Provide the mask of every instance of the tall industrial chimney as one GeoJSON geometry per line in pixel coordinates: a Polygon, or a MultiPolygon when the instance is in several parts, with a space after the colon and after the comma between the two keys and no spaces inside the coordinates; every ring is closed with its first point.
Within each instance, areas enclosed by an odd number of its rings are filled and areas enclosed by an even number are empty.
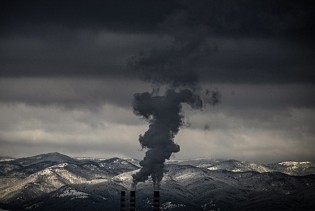
{"type": "Polygon", "coordinates": [[[159,191],[154,191],[153,198],[153,211],[160,211],[160,196],[159,191]]]}
{"type": "Polygon", "coordinates": [[[134,191],[130,191],[130,211],[136,211],[136,192],[134,191]]]}
{"type": "Polygon", "coordinates": [[[125,196],[125,191],[121,191],[121,196],[120,207],[120,211],[126,211],[126,207],[125,204],[126,206],[125,201],[126,197],[125,196]]]}

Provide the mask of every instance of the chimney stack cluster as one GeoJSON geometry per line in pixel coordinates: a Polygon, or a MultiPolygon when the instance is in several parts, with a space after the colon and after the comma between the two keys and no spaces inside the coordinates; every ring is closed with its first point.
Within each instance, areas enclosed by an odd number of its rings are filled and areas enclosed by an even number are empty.
{"type": "Polygon", "coordinates": [[[136,211],[136,192],[134,191],[130,191],[130,211],[136,211]]]}
{"type": "Polygon", "coordinates": [[[160,206],[159,208],[160,201],[159,203],[160,199],[159,191],[154,191],[153,198],[153,211],[160,211],[160,206]]]}
{"type": "Polygon", "coordinates": [[[121,191],[121,196],[120,207],[120,211],[126,211],[126,207],[125,200],[126,199],[125,195],[125,191],[121,191]]]}
{"type": "MultiPolygon", "coordinates": [[[[160,196],[159,191],[154,191],[153,196],[153,211],[160,211],[160,196]]],[[[129,207],[130,211],[136,211],[136,191],[130,191],[130,203],[129,207]]],[[[126,196],[125,191],[121,191],[120,209],[120,211],[126,211],[126,196]]]]}

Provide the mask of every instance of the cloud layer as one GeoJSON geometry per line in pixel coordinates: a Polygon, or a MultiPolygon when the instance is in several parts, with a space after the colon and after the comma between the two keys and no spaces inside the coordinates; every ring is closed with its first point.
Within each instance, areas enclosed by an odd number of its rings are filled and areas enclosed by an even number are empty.
{"type": "Polygon", "coordinates": [[[182,146],[178,158],[211,157],[235,158],[262,161],[272,161],[288,159],[309,159],[314,161],[315,138],[314,133],[315,84],[314,70],[315,66],[314,53],[314,3],[310,0],[301,1],[295,0],[244,0],[156,1],[144,0],[130,1],[116,0],[87,2],[82,0],[68,1],[50,0],[45,1],[33,0],[29,1],[3,1],[0,10],[0,155],[22,156],[51,151],[58,151],[74,155],[94,155],[123,154],[139,158],[144,155],[139,150],[137,139],[147,128],[146,124],[132,113],[132,94],[153,90],[148,81],[173,82],[192,85],[198,78],[203,88],[218,90],[222,98],[221,104],[205,109],[201,114],[183,107],[187,113],[186,126],[175,140],[182,146]],[[140,81],[142,76],[147,82],[140,81]]]}
{"type": "MultiPolygon", "coordinates": [[[[1,83],[0,124],[0,146],[2,155],[23,156],[44,152],[58,151],[77,156],[82,155],[91,156],[125,155],[138,158],[142,158],[144,152],[139,151],[138,136],[146,131],[148,127],[147,122],[133,114],[131,107],[132,94],[139,90],[150,90],[150,85],[136,80],[132,81],[123,79],[94,79],[84,80],[80,78],[67,79],[59,78],[22,78],[14,79],[2,79],[1,83]],[[120,83],[126,86],[115,86],[120,83]]],[[[210,88],[219,87],[222,97],[222,102],[218,105],[209,107],[202,111],[196,111],[184,106],[186,117],[184,127],[179,133],[175,140],[181,147],[181,152],[176,154],[176,158],[194,158],[198,157],[231,158],[270,162],[289,159],[306,160],[315,160],[313,150],[315,146],[314,137],[315,130],[314,111],[314,85],[297,85],[291,84],[282,85],[228,84],[204,84],[201,86],[210,88]]]]}
{"type": "Polygon", "coordinates": [[[20,76],[79,76],[86,77],[95,76],[107,77],[116,75],[120,77],[137,78],[140,73],[131,70],[127,63],[131,61],[137,65],[143,67],[147,78],[153,77],[176,78],[185,81],[195,76],[192,72],[198,72],[203,80],[214,82],[263,83],[314,83],[314,70],[315,64],[312,58],[314,54],[314,4],[310,1],[243,1],[235,2],[230,0],[222,1],[170,1],[166,2],[146,1],[136,1],[132,3],[123,1],[96,1],[88,6],[82,1],[47,1],[43,2],[34,0],[30,2],[18,2],[6,1],[2,10],[0,41],[0,75],[13,77],[20,76]]]}

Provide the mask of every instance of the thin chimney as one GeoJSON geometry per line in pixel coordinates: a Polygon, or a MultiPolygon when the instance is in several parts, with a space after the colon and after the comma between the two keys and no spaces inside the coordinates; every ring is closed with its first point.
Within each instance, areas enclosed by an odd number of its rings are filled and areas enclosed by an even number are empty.
{"type": "Polygon", "coordinates": [[[126,210],[125,201],[126,197],[125,199],[125,191],[121,191],[121,196],[120,207],[120,211],[125,211],[126,210]]]}
{"type": "Polygon", "coordinates": [[[160,211],[160,196],[159,191],[154,191],[153,198],[153,211],[160,211]]]}
{"type": "Polygon", "coordinates": [[[130,211],[136,211],[136,192],[134,191],[130,191],[130,211]]]}

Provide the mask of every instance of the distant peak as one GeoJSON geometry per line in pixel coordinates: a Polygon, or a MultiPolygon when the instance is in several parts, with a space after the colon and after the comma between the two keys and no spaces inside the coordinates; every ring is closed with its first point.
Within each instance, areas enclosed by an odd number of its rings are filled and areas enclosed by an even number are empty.
{"type": "Polygon", "coordinates": [[[302,162],[296,161],[284,161],[277,164],[285,166],[300,165],[307,164],[311,164],[311,162],[309,161],[300,161],[302,162]]]}
{"type": "Polygon", "coordinates": [[[48,152],[50,153],[41,154],[36,156],[52,156],[59,157],[63,157],[72,158],[64,154],[62,154],[58,152],[48,152]]]}
{"type": "Polygon", "coordinates": [[[49,153],[45,153],[48,155],[64,155],[58,152],[51,152],[49,153]]]}

